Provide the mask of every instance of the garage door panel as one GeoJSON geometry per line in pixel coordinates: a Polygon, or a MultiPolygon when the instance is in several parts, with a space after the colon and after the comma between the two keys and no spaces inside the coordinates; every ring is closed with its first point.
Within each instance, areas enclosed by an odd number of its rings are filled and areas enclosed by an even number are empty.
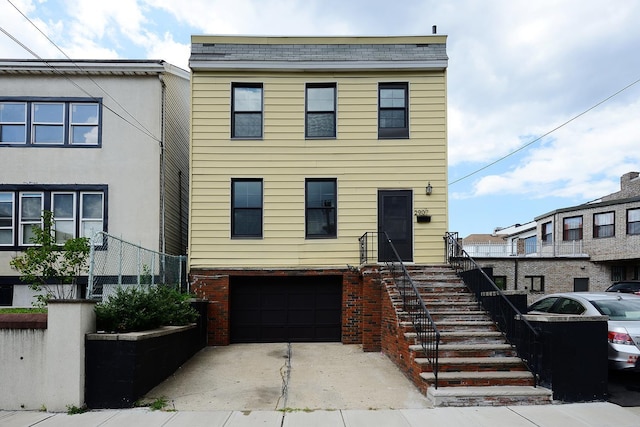
{"type": "Polygon", "coordinates": [[[342,278],[338,276],[316,276],[312,277],[230,277],[230,302],[231,342],[340,342],[341,335],[342,278]]]}

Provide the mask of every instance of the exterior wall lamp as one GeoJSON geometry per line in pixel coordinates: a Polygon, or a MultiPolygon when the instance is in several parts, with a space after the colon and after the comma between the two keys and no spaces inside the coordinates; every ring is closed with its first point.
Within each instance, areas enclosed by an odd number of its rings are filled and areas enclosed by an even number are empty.
{"type": "Polygon", "coordinates": [[[426,195],[428,195],[428,196],[432,194],[433,187],[432,186],[430,182],[429,181],[426,187],[426,195]]]}

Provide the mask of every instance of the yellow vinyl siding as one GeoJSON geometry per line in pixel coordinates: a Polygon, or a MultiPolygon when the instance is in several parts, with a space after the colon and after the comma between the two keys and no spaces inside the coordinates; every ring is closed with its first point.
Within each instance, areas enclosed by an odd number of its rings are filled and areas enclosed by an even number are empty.
{"type": "Polygon", "coordinates": [[[444,71],[429,72],[361,73],[336,72],[326,73],[262,73],[259,77],[244,73],[239,76],[226,72],[194,72],[192,79],[193,96],[192,107],[190,268],[340,266],[358,264],[358,239],[364,232],[377,230],[377,198],[379,189],[412,189],[414,209],[428,209],[433,221],[427,224],[414,224],[414,262],[443,262],[443,236],[447,229],[446,162],[446,82],[444,71]],[[259,239],[230,239],[231,203],[230,191],[232,178],[261,178],[263,182],[263,237],[259,239]],[[337,180],[337,239],[305,239],[305,178],[329,178],[337,180]],[[263,83],[263,140],[230,139],[230,90],[232,82],[263,83]],[[337,138],[305,140],[305,83],[335,82],[337,86],[337,138]],[[410,94],[409,111],[410,139],[378,139],[378,86],[379,82],[408,82],[410,94]],[[434,188],[434,195],[426,196],[423,190],[429,180],[434,188]]]}

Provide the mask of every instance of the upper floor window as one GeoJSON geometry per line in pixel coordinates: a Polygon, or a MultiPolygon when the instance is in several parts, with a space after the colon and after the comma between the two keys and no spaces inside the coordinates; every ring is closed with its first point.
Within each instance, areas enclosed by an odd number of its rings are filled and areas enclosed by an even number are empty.
{"type": "MultiPolygon", "coordinates": [[[[33,245],[34,227],[42,228],[42,214],[44,210],[52,211],[52,220],[53,236],[56,243],[61,245],[71,238],[80,237],[92,238],[97,232],[105,231],[105,206],[106,190],[101,189],[94,191],[91,187],[85,191],[77,188],[69,189],[77,186],[61,186],[51,189],[43,190],[33,186],[18,186],[24,188],[5,191],[0,187],[0,248],[11,249],[33,245]]],[[[93,187],[105,187],[103,186],[89,186],[93,187]]]]}
{"type": "Polygon", "coordinates": [[[234,83],[232,86],[232,113],[231,134],[232,138],[244,138],[248,139],[257,138],[262,138],[263,132],[263,88],[261,84],[234,83]]]}
{"type": "Polygon", "coordinates": [[[614,212],[609,212],[605,213],[600,213],[594,214],[593,225],[593,237],[596,238],[613,237],[615,234],[615,216],[614,212]]]}
{"type": "Polygon", "coordinates": [[[261,179],[233,179],[231,195],[232,199],[231,236],[235,238],[262,238],[263,213],[263,184],[261,179]]]}
{"type": "Polygon", "coordinates": [[[379,138],[409,138],[408,115],[408,83],[380,83],[379,88],[379,127],[378,132],[379,138]]]}
{"type": "Polygon", "coordinates": [[[549,222],[542,224],[541,229],[542,239],[541,239],[543,244],[549,244],[553,242],[553,231],[552,222],[549,222]]]}
{"type": "Polygon", "coordinates": [[[307,138],[334,138],[336,135],[336,86],[334,82],[330,84],[307,84],[306,89],[306,121],[305,126],[307,138]]]}
{"type": "Polygon", "coordinates": [[[535,236],[531,236],[524,239],[525,253],[527,254],[536,253],[537,249],[537,237],[535,236]]]}
{"type": "Polygon", "coordinates": [[[581,215],[576,217],[563,218],[563,240],[566,241],[583,240],[583,219],[581,215]]]}
{"type": "Polygon", "coordinates": [[[305,183],[305,238],[333,238],[337,236],[336,219],[337,221],[337,183],[335,179],[307,179],[305,183]]]}
{"type": "Polygon", "coordinates": [[[627,210],[627,234],[634,235],[640,234],[640,208],[635,209],[631,209],[627,210]]]}
{"type": "Polygon", "coordinates": [[[96,146],[101,143],[101,103],[94,100],[75,99],[43,99],[23,101],[12,98],[0,98],[0,145],[24,145],[31,146],[40,145],[71,146],[75,145],[96,146]]]}

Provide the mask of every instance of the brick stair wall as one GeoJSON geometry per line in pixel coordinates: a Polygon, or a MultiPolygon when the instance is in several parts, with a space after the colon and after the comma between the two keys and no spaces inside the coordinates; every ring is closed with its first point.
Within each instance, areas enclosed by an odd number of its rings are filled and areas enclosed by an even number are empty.
{"type": "MultiPolygon", "coordinates": [[[[471,388],[491,386],[512,386],[529,387],[534,385],[533,376],[484,311],[480,309],[474,297],[449,266],[411,266],[410,274],[441,333],[439,380],[439,389],[445,387],[466,387],[471,388]]],[[[386,296],[382,298],[382,350],[412,381],[424,394],[434,383],[434,376],[407,315],[403,310],[401,294],[389,274],[383,270],[381,279],[386,296]]],[[[476,402],[480,399],[475,397],[472,401],[476,402]]]]}

